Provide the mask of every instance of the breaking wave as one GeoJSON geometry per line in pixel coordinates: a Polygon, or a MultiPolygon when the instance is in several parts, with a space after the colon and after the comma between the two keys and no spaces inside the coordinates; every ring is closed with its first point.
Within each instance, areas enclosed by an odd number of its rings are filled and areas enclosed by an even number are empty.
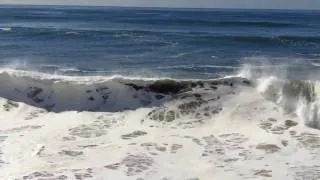
{"type": "Polygon", "coordinates": [[[208,80],[184,80],[140,78],[130,78],[121,76],[105,77],[98,76],[82,77],[51,75],[40,73],[17,70],[5,70],[0,73],[0,84],[7,84],[0,89],[0,96],[10,100],[22,102],[51,111],[57,112],[74,110],[77,111],[107,111],[111,112],[135,109],[142,107],[147,107],[158,106],[165,101],[173,98],[177,95],[186,92],[190,92],[199,88],[203,89],[207,88],[212,89],[217,89],[216,85],[225,85],[232,86],[237,83],[248,83],[244,79],[235,77],[222,79],[208,80]]]}
{"type": "Polygon", "coordinates": [[[280,106],[284,111],[284,113],[296,115],[302,120],[304,121],[304,124],[310,127],[320,129],[320,112],[318,107],[320,106],[320,81],[302,80],[294,80],[285,78],[285,75],[281,76],[277,75],[275,71],[271,72],[274,74],[259,71],[259,74],[249,67],[247,65],[241,73],[241,76],[246,77],[251,80],[255,82],[257,91],[263,96],[266,100],[271,101],[280,106]]]}
{"type": "Polygon", "coordinates": [[[320,129],[320,113],[319,109],[320,105],[320,82],[316,81],[302,80],[291,80],[263,73],[259,74],[255,72],[257,67],[251,68],[245,67],[239,75],[216,79],[201,80],[191,79],[177,79],[137,78],[118,76],[107,77],[99,76],[70,76],[52,75],[41,73],[18,70],[7,69],[0,72],[0,83],[5,85],[0,90],[0,96],[9,100],[21,102],[55,112],[70,111],[100,111],[113,112],[138,109],[148,107],[160,107],[169,102],[174,101],[178,102],[179,106],[196,108],[200,108],[202,104],[211,104],[212,99],[228,94],[233,94],[242,91],[242,87],[250,87],[246,90],[257,91],[267,100],[274,103],[281,107],[285,113],[296,115],[309,127],[320,129]],[[206,100],[202,99],[202,96],[211,97],[206,100]],[[185,98],[189,96],[189,100],[186,102],[185,98]]]}

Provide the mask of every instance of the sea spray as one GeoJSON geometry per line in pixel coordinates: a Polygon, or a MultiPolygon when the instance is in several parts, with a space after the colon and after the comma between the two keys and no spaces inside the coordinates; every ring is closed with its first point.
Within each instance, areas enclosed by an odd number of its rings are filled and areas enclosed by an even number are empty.
{"type": "Polygon", "coordinates": [[[319,112],[319,102],[315,102],[309,103],[305,101],[301,100],[299,104],[297,109],[296,112],[299,118],[302,119],[305,125],[312,128],[320,129],[319,112]]]}
{"type": "Polygon", "coordinates": [[[317,95],[315,92],[315,88],[314,83],[306,81],[298,81],[280,80],[274,77],[270,77],[268,78],[260,79],[260,83],[257,88],[260,93],[267,99],[277,104],[283,108],[284,112],[289,114],[294,113],[302,120],[303,120],[304,124],[310,127],[320,129],[319,113],[319,103],[320,103],[317,99],[317,95]]]}
{"type": "Polygon", "coordinates": [[[320,102],[318,98],[319,96],[319,83],[315,81],[303,80],[290,80],[286,78],[283,78],[283,75],[278,76],[279,74],[275,67],[275,72],[271,73],[262,68],[256,68],[253,66],[247,64],[243,66],[243,67],[238,76],[244,77],[250,79],[256,86],[257,91],[267,100],[271,101],[280,106],[286,114],[296,114],[303,122],[306,126],[318,129],[320,129],[320,112],[319,110],[320,102]]]}

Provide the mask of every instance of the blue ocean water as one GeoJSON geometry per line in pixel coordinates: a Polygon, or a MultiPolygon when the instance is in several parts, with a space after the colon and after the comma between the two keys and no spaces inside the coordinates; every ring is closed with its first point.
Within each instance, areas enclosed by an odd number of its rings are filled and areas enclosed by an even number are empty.
{"type": "Polygon", "coordinates": [[[60,74],[89,76],[98,75],[108,76],[116,74],[128,76],[152,77],[191,78],[213,78],[227,75],[237,72],[243,64],[250,64],[267,67],[268,64],[280,66],[285,66],[285,71],[294,78],[303,78],[320,72],[320,11],[248,10],[212,9],[169,9],[102,7],[30,6],[9,6],[1,5],[0,10],[0,66],[60,74]]]}

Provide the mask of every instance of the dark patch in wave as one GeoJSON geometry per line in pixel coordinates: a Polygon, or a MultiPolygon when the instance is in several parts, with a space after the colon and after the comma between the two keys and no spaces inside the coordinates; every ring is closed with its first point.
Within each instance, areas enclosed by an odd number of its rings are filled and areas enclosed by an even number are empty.
{"type": "Polygon", "coordinates": [[[143,107],[154,107],[159,106],[166,102],[178,97],[177,95],[187,92],[192,92],[197,89],[208,89],[213,91],[217,90],[217,86],[227,86],[232,87],[238,85],[249,85],[250,82],[241,78],[233,78],[213,80],[192,81],[164,80],[147,81],[143,80],[117,79],[93,82],[89,84],[83,83],[84,84],[67,81],[61,81],[41,79],[37,79],[30,77],[23,77],[10,75],[3,72],[0,76],[0,82],[7,85],[0,89],[0,97],[10,100],[24,103],[51,111],[55,112],[70,111],[89,111],[112,112],[137,109],[143,107]]]}

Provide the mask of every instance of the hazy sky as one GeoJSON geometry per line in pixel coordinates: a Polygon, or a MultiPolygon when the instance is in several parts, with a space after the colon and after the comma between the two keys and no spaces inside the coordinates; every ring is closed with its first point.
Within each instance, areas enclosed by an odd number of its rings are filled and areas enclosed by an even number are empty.
{"type": "Polygon", "coordinates": [[[83,5],[100,5],[123,6],[137,6],[146,7],[144,6],[153,7],[190,7],[199,8],[203,7],[208,8],[252,8],[289,9],[320,9],[320,0],[0,0],[0,4],[52,4],[83,5]]]}

